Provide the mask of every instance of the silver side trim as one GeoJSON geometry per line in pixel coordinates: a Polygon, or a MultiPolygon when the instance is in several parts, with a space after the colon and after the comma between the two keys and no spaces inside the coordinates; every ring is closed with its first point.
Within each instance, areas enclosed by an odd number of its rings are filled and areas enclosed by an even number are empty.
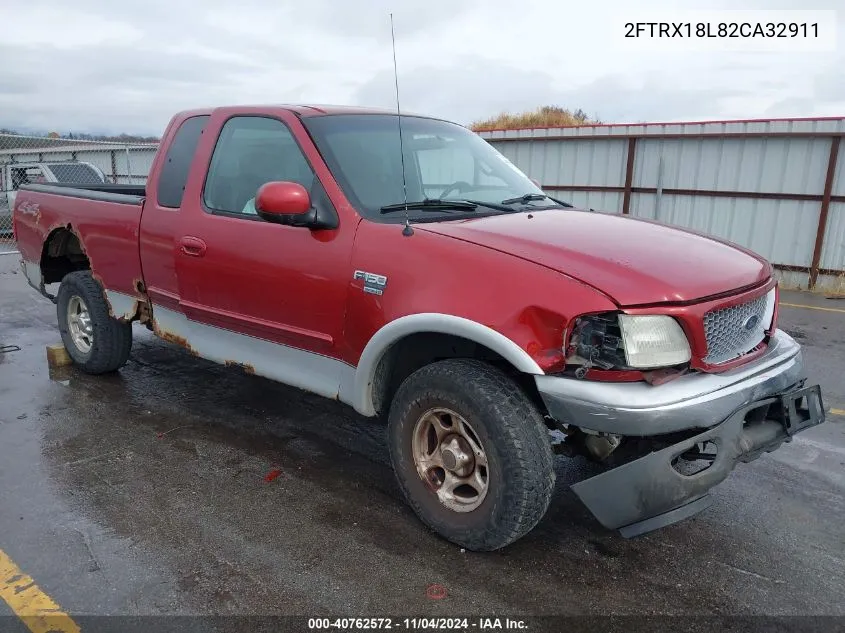
{"type": "Polygon", "coordinates": [[[653,386],[643,383],[605,383],[542,375],[535,378],[538,389],[552,417],[560,421],[593,430],[627,435],[644,436],[695,428],[708,428],[720,422],[741,406],[782,391],[805,378],[800,346],[785,332],[778,330],[764,355],[747,365],[719,374],[694,373],[681,377],[663,385],[653,386]]]}
{"type": "Polygon", "coordinates": [[[355,368],[341,361],[321,355],[189,320],[184,314],[153,304],[153,318],[158,329],[185,340],[192,351],[204,358],[223,364],[228,361],[248,366],[255,374],[332,399],[338,398],[340,382],[350,384],[353,380],[355,368]]]}
{"type": "Polygon", "coordinates": [[[420,313],[399,318],[383,326],[368,342],[359,361],[353,384],[341,383],[340,400],[350,403],[361,415],[372,416],[376,414],[373,402],[372,387],[377,366],[386,351],[401,338],[415,333],[430,332],[450,334],[462,337],[485,346],[499,354],[521,372],[542,376],[543,371],[528,353],[507,337],[496,331],[475,321],[456,316],[438,313],[420,313]]]}
{"type": "Polygon", "coordinates": [[[28,282],[32,287],[42,293],[42,277],[40,265],[36,263],[27,261],[22,259],[21,262],[21,267],[28,282]]]}

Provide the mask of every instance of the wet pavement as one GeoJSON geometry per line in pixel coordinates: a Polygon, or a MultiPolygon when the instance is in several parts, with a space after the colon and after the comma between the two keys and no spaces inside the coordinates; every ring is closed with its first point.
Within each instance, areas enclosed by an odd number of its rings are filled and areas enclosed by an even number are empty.
{"type": "MultiPolygon", "coordinates": [[[[45,346],[59,342],[54,306],[26,285],[15,255],[0,256],[0,345],[18,345],[21,350],[0,355],[0,548],[70,614],[436,615],[657,614],[845,614],[845,417],[830,414],[828,423],[801,434],[793,443],[736,470],[715,492],[715,505],[693,519],[629,541],[601,527],[568,489],[591,469],[581,460],[558,459],[556,493],[547,516],[532,533],[503,551],[483,554],[464,552],[425,529],[403,502],[388,462],[384,427],[339,404],[198,359],[137,327],[132,359],[117,375],[90,377],[70,368],[48,371],[45,346]],[[446,595],[432,595],[431,584],[443,585],[446,595]]],[[[845,313],[781,306],[781,326],[802,341],[811,380],[821,382],[826,406],[845,410],[845,313]]],[[[786,292],[781,301],[844,309],[845,302],[786,292]]],[[[16,620],[0,617],[10,630],[18,630],[16,620]]],[[[0,600],[0,616],[11,613],[0,600]]]]}

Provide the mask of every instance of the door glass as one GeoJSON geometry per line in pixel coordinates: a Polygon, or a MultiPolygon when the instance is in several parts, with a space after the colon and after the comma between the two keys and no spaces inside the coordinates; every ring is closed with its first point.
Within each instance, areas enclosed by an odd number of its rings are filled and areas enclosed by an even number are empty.
{"type": "Polygon", "coordinates": [[[261,185],[271,181],[288,181],[298,183],[310,191],[315,182],[315,175],[288,128],[281,121],[267,117],[241,116],[231,119],[223,126],[210,163],[203,195],[203,200],[208,210],[233,214],[256,215],[254,198],[261,185]]]}
{"type": "Polygon", "coordinates": [[[180,208],[186,183],[197,146],[209,116],[203,115],[188,118],[182,123],[174,136],[167,153],[157,187],[157,201],[160,206],[171,208],[180,208]]]}

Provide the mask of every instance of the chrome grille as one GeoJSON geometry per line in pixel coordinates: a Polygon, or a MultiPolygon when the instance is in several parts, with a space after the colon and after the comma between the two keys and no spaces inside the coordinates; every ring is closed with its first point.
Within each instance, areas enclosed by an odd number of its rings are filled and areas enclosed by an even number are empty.
{"type": "Polygon", "coordinates": [[[764,323],[767,305],[767,294],[748,302],[706,313],[704,317],[704,324],[707,346],[707,355],[704,360],[710,364],[724,363],[739,357],[754,349],[763,340],[768,323],[764,323]],[[756,315],[756,324],[753,320],[756,315]]]}

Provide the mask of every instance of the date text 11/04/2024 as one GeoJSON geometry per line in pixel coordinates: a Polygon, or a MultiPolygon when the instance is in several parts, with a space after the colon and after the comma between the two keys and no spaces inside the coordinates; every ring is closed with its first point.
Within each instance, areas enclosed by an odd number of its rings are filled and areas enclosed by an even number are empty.
{"type": "Polygon", "coordinates": [[[391,629],[425,631],[453,630],[458,631],[481,630],[528,630],[528,625],[524,620],[496,617],[453,618],[424,617],[420,618],[308,618],[308,630],[345,631],[352,631],[380,629],[386,630],[391,629]]]}
{"type": "Polygon", "coordinates": [[[819,24],[815,23],[760,22],[756,23],[746,22],[717,23],[703,22],[694,23],[688,22],[629,22],[624,25],[626,38],[759,38],[819,38],[819,24]]]}

